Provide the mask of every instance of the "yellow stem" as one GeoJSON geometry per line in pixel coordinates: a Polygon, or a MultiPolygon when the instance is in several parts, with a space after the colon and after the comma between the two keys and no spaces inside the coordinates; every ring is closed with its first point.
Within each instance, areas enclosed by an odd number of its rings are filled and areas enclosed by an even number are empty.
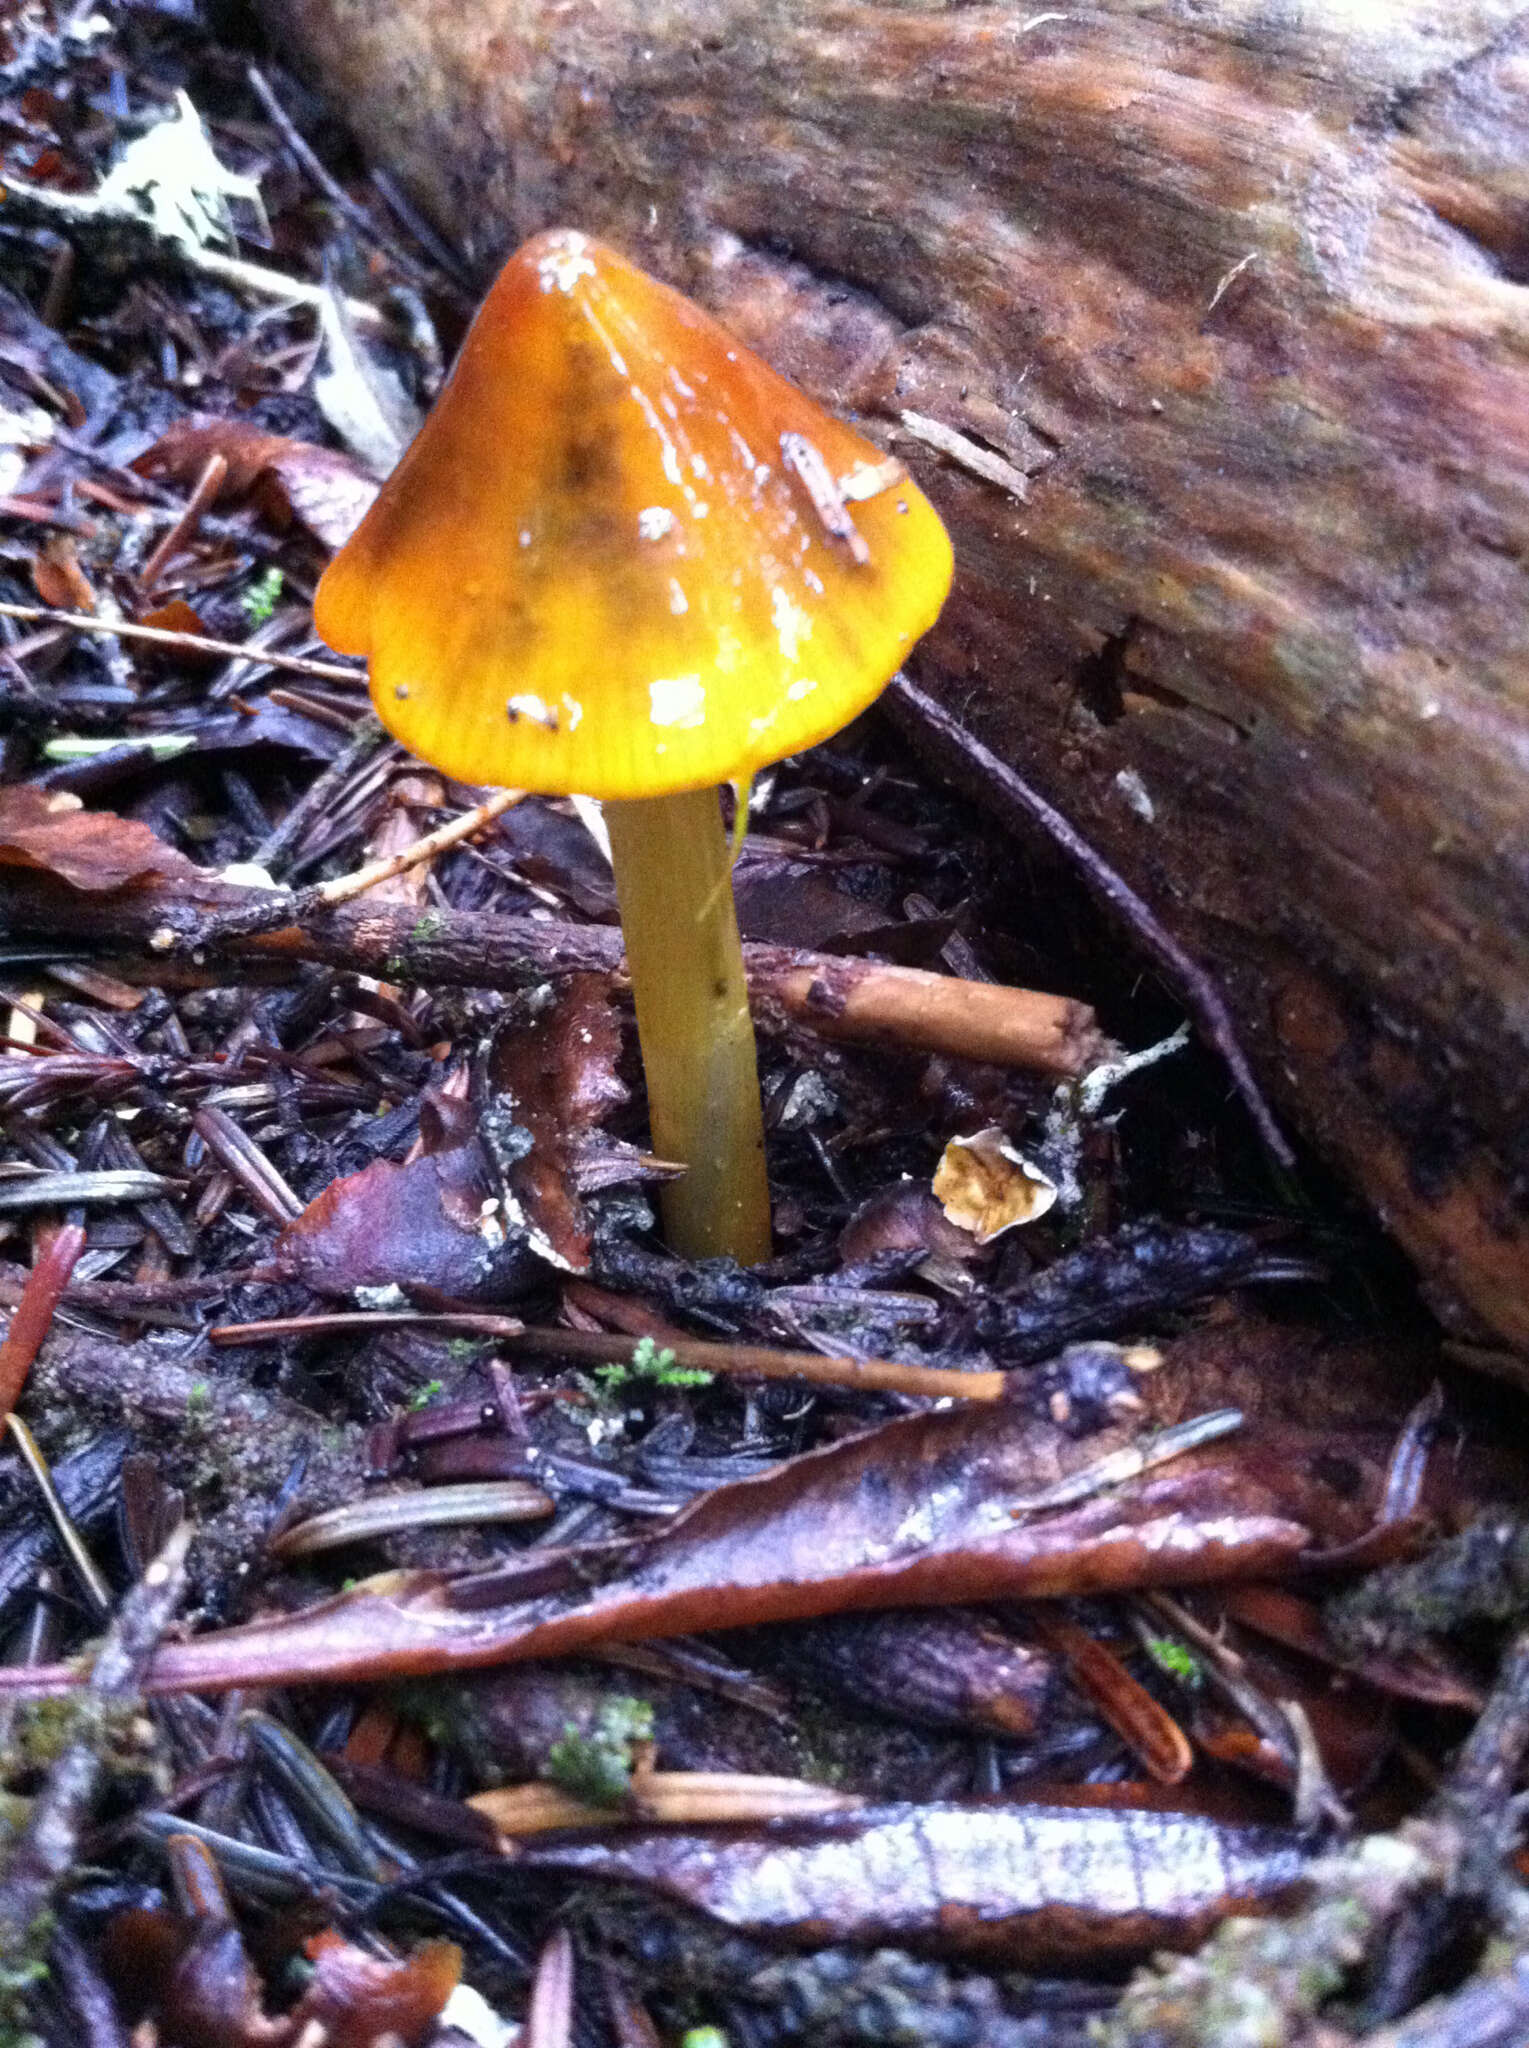
{"type": "Polygon", "coordinates": [[[652,1143],[660,1156],[685,1162],[688,1172],[659,1195],[670,1248],[684,1257],[728,1255],[747,1265],[770,1257],[770,1220],[755,1047],[732,893],[728,850],[715,789],[656,798],[607,802],[604,807],[648,1089],[652,1143]]]}

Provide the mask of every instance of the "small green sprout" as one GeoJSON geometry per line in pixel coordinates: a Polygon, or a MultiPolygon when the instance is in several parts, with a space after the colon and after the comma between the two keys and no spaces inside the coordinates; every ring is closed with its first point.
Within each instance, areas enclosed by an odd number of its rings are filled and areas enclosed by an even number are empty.
{"type": "Polygon", "coordinates": [[[629,1365],[617,1363],[596,1367],[594,1376],[605,1390],[612,1392],[633,1380],[674,1388],[709,1386],[715,1376],[707,1370],[685,1368],[678,1365],[674,1351],[668,1347],[657,1347],[651,1337],[643,1337],[635,1345],[629,1365]]]}
{"type": "Polygon", "coordinates": [[[211,1391],[207,1381],[199,1379],[192,1384],[186,1394],[186,1414],[189,1421],[207,1416],[211,1408],[211,1391]]]}
{"type": "Polygon", "coordinates": [[[688,2029],[681,2039],[681,2048],[729,2048],[728,2035],[721,2029],[711,2025],[703,2025],[688,2029]]]}
{"type": "Polygon", "coordinates": [[[273,615],[284,588],[284,576],[281,569],[271,566],[251,583],[241,599],[241,607],[251,626],[259,626],[268,622],[273,615]]]}
{"type": "Polygon", "coordinates": [[[653,1711],[649,1703],[628,1695],[617,1695],[601,1704],[589,1733],[581,1734],[571,1722],[549,1752],[543,1776],[572,1796],[593,1805],[621,1806],[631,1788],[632,1745],[652,1739],[653,1711]]]}
{"type": "Polygon", "coordinates": [[[427,1381],[412,1394],[408,1403],[408,1412],[416,1412],[428,1406],[443,1390],[443,1382],[438,1378],[427,1381]]]}
{"type": "Polygon", "coordinates": [[[1144,1637],[1144,1646],[1148,1654],[1161,1670],[1193,1691],[1203,1684],[1203,1673],[1196,1657],[1187,1647],[1173,1638],[1158,1636],[1144,1637]]]}

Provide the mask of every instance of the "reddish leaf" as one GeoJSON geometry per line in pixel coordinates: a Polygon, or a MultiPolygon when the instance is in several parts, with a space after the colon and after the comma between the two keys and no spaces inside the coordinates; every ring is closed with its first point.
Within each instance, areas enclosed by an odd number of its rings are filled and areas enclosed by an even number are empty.
{"type": "Polygon", "coordinates": [[[210,455],[221,454],[229,468],[220,496],[225,499],[269,492],[283,510],[298,518],[325,545],[336,550],[350,537],[377,493],[377,480],[341,452],[267,432],[234,418],[201,419],[176,424],[138,458],[132,466],[146,476],[192,485],[201,474],[210,455]]]}
{"type": "MultiPolygon", "coordinates": [[[[206,625],[193,607],[183,598],[175,597],[146,613],[139,623],[159,629],[199,637],[207,635],[206,625]]],[[[202,655],[199,659],[213,661],[222,658],[214,655],[202,655]]],[[[184,659],[186,650],[177,650],[178,657],[184,659]]]]}
{"type": "Polygon", "coordinates": [[[1229,1589],[1223,1601],[1227,1612],[1248,1628],[1323,1665],[1352,1674],[1384,1694],[1479,1713],[1483,1703],[1480,1687],[1464,1672],[1443,1645],[1426,1643],[1389,1652],[1346,1653],[1326,1632],[1319,1608],[1284,1588],[1253,1583],[1229,1589]]]}
{"type": "Polygon", "coordinates": [[[578,1272],[587,1268],[590,1248],[588,1224],[576,1185],[576,1166],[593,1128],[628,1096],[615,1071],[620,1052],[620,1030],[611,1002],[608,976],[578,973],[563,982],[556,1000],[530,1023],[504,1031],[496,1040],[491,1067],[494,1086],[505,1097],[514,1120],[532,1134],[532,1149],[509,1169],[509,1183],[529,1222],[560,1261],[578,1272]]]}
{"type": "Polygon", "coordinates": [[[267,2019],[262,2009],[261,1984],[234,1921],[217,1917],[197,1918],[163,1909],[128,1909],[114,1916],[107,1930],[102,1957],[119,2000],[131,2017],[151,2017],[161,2039],[171,2048],[282,2048],[289,2037],[284,2023],[267,2019]]]}
{"type": "Polygon", "coordinates": [[[207,880],[203,871],[156,837],[147,825],[106,812],[82,810],[71,795],[52,795],[29,783],[0,786],[0,863],[45,871],[81,890],[96,892],[159,880],[207,880]]]}
{"type": "Polygon", "coordinates": [[[38,594],[45,605],[72,611],[90,613],[96,609],[96,595],[77,558],[72,539],[61,536],[56,538],[31,562],[33,581],[38,594]]]}
{"type": "Polygon", "coordinates": [[[1070,1971],[1137,1958],[1159,1948],[1193,1949],[1225,1915],[1272,1909],[1300,1882],[1306,1853],[1293,1830],[1234,1826],[1184,1812],[951,1804],[899,1806],[748,1831],[653,1830],[524,1847],[516,1866],[645,1887],[751,1935],[816,1946],[826,1937],[859,1947],[897,1946],[1070,1971]]]}
{"type": "Polygon", "coordinates": [[[1014,1410],[982,1408],[907,1417],[701,1496],[652,1537],[521,1558],[501,1570],[458,1579],[431,1572],[390,1574],[299,1614],[164,1648],[149,1680],[159,1690],[378,1677],[569,1653],[599,1639],[636,1639],[877,1607],[1040,1597],[1273,1576],[1296,1569],[1303,1552],[1363,1528],[1380,1494],[1388,1440],[1345,1438],[1337,1458],[1333,1435],[1251,1430],[1078,1501],[1017,1516],[1012,1506],[1121,1445],[1119,1432],[1079,1441],[1014,1410]]]}
{"type": "Polygon", "coordinates": [[[311,1938],[305,1947],[315,1964],[314,1974],[291,2017],[294,2041],[302,2040],[313,2021],[319,2023],[330,2048],[369,2048],[390,2037],[412,2048],[427,2038],[461,1976],[461,1951],[443,1940],[422,1944],[404,1959],[392,1960],[376,1957],[331,1930],[311,1938]]]}
{"type": "Polygon", "coordinates": [[[345,1296],[362,1286],[426,1287],[460,1299],[502,1299],[516,1288],[528,1256],[522,1243],[508,1235],[494,1199],[487,1164],[466,1106],[435,1092],[427,1092],[421,1118],[422,1156],[403,1164],[382,1160],[331,1183],[281,1234],[276,1254],[288,1271],[322,1294],[345,1296]]]}
{"type": "Polygon", "coordinates": [[[235,1922],[223,1915],[130,1909],[116,1915],[108,1928],[103,1957],[115,1989],[130,2014],[151,2016],[161,2039],[173,2048],[286,2048],[307,2039],[315,2022],[329,2048],[370,2048],[388,2036],[412,2048],[427,2039],[461,1975],[461,1952],[449,1942],[424,1943],[406,1958],[392,1960],[371,1954],[327,1930],[305,1944],[315,1970],[296,2007],[278,2019],[265,2016],[260,1982],[235,1922]]]}
{"type": "Polygon", "coordinates": [[[1162,1784],[1177,1784],[1187,1776],[1194,1762],[1191,1745],[1172,1715],[1130,1674],[1112,1650],[1067,1616],[1037,1607],[1031,1621],[1043,1644],[1065,1657],[1074,1684],[1124,1740],[1153,1779],[1162,1784]]]}
{"type": "Polygon", "coordinates": [[[85,1230],[79,1225],[67,1224],[60,1228],[36,1260],[0,1348],[0,1420],[10,1413],[18,1400],[38,1351],[52,1323],[53,1316],[85,1244],[85,1230]]]}

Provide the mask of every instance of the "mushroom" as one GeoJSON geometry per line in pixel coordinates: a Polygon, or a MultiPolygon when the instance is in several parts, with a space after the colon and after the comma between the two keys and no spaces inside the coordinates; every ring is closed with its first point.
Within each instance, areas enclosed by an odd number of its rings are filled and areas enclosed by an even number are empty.
{"type": "Polygon", "coordinates": [[[895,461],[807,399],[689,301],[584,234],[553,230],[512,255],[480,310],[431,415],[317,589],[315,621],[333,648],[367,657],[373,701],[385,726],[414,753],[458,780],[604,799],[657,1152],[688,1168],[662,1195],[665,1232],[678,1253],[768,1257],[769,1213],[755,1054],[717,785],[738,784],[740,807],[757,769],[837,732],[874,699],[941,608],[953,571],[950,544],[937,514],[895,461]]]}

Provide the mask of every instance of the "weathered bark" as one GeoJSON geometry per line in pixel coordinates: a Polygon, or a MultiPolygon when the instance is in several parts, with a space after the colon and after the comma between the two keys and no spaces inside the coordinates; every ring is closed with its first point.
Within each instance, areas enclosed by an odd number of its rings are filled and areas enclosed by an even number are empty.
{"type": "Polygon", "coordinates": [[[1510,0],[1397,0],[1360,9],[1224,0],[1127,0],[1063,10],[965,0],[264,0],[285,49],[305,53],[332,100],[484,269],[526,233],[555,221],[587,226],[707,301],[778,365],[905,455],[952,525],[959,590],[917,663],[919,677],[1080,824],[1225,980],[1262,1070],[1306,1129],[1361,1184],[1465,1330],[1487,1328],[1529,1353],[1529,624],[1529,24],[1510,0]],[[914,414],[966,438],[952,459],[914,414]]]}

